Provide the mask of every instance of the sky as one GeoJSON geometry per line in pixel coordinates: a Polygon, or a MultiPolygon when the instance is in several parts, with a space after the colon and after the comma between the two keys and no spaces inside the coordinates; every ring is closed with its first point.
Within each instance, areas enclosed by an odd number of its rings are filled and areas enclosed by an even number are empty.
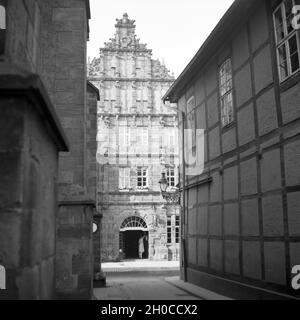
{"type": "Polygon", "coordinates": [[[99,56],[99,48],[103,47],[104,43],[114,36],[115,32],[115,28],[116,18],[121,19],[125,12],[129,14],[129,19],[136,20],[136,31],[137,37],[141,39],[141,43],[147,43],[149,49],[153,49],[153,59],[163,60],[168,68],[177,78],[193,57],[219,21],[230,6],[235,1],[231,0],[109,0],[105,1],[99,0],[90,0],[91,6],[90,37],[88,44],[88,57],[93,58],[99,56]]]}

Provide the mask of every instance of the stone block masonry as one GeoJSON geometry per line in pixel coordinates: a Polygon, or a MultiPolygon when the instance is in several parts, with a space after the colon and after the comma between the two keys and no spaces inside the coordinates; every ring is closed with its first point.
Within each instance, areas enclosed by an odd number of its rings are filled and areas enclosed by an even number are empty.
{"type": "MultiPolygon", "coordinates": [[[[37,0],[15,0],[7,1],[1,0],[0,4],[5,6],[7,21],[5,35],[1,29],[0,75],[0,87],[1,111],[2,149],[0,153],[2,176],[0,191],[0,207],[4,212],[0,216],[1,243],[0,254],[0,262],[7,270],[7,298],[20,299],[49,299],[59,297],[66,299],[78,298],[83,299],[91,299],[93,273],[92,246],[92,227],[95,202],[95,145],[91,140],[96,138],[96,114],[88,111],[87,102],[86,55],[86,42],[88,38],[88,24],[90,16],[88,0],[67,0],[63,1],[37,0]],[[65,138],[60,121],[70,142],[69,149],[64,142],[65,138]],[[70,219],[64,222],[65,212],[69,213],[70,219]],[[38,77],[46,87],[37,82],[33,82],[38,77]],[[14,82],[8,81],[11,76],[15,76],[14,82]],[[22,92],[19,97],[14,96],[15,92],[22,92]],[[58,151],[63,152],[58,159],[58,151]],[[61,206],[58,211],[58,200],[61,206]]],[[[94,91],[91,98],[97,101],[99,93],[94,91]]]]}
{"type": "MultiPolygon", "coordinates": [[[[5,138],[0,140],[0,171],[1,175],[0,186],[0,264],[6,268],[6,290],[0,290],[0,299],[45,300],[55,298],[55,260],[56,256],[55,245],[55,229],[57,206],[58,151],[68,151],[65,138],[45,90],[38,76],[0,75],[0,106],[1,110],[0,125],[0,136],[5,138]]],[[[8,70],[12,71],[14,67],[10,65],[8,70]]]]}
{"type": "MultiPolygon", "coordinates": [[[[103,226],[101,238],[101,254],[104,261],[114,261],[129,257],[128,246],[136,248],[135,256],[138,258],[137,252],[138,232],[143,232],[140,225],[131,230],[125,231],[121,226],[126,219],[142,219],[146,225],[143,231],[148,233],[147,257],[152,260],[179,260],[179,207],[167,205],[160,195],[159,182],[162,173],[170,169],[174,169],[174,187],[178,182],[178,146],[177,117],[174,106],[165,106],[161,100],[164,93],[170,87],[174,80],[165,66],[157,60],[152,59],[152,51],[148,49],[146,44],[140,43],[136,36],[134,21],[129,19],[126,13],[122,18],[117,20],[115,37],[107,43],[100,50],[100,56],[89,62],[89,80],[100,90],[100,100],[95,109],[98,115],[97,194],[97,204],[98,210],[103,216],[103,226]],[[146,184],[143,189],[138,184],[138,170],[142,166],[147,171],[146,184]],[[127,172],[126,176],[122,177],[123,172],[127,172]]],[[[95,261],[101,259],[96,254],[95,261]]]]}

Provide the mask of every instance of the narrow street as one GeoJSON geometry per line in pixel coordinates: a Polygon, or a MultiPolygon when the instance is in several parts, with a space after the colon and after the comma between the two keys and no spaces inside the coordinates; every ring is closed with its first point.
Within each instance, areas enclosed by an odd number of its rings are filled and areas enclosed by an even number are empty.
{"type": "Polygon", "coordinates": [[[118,263],[103,263],[103,271],[106,275],[107,286],[104,288],[94,288],[94,298],[101,301],[118,300],[166,300],[170,301],[183,300],[226,300],[227,298],[188,283],[184,283],[179,276],[179,269],[178,262],[153,262],[146,260],[137,260],[118,263]]]}
{"type": "MultiPolygon", "coordinates": [[[[158,275],[154,273],[144,272],[136,273],[132,273],[115,274],[114,276],[110,276],[107,280],[107,287],[105,288],[94,289],[94,294],[97,300],[105,301],[106,300],[202,300],[201,297],[194,295],[194,294],[177,287],[171,282],[168,281],[176,278],[167,278],[162,275],[158,275]]],[[[166,272],[165,276],[167,276],[166,272]]]]}

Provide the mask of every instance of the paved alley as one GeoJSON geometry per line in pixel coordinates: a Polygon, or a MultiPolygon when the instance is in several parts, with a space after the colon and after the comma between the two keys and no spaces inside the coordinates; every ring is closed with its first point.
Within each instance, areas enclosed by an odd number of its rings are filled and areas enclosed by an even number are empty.
{"type": "Polygon", "coordinates": [[[157,262],[145,260],[134,260],[115,263],[103,263],[102,270],[106,274],[107,286],[104,288],[94,288],[94,299],[105,301],[118,300],[176,300],[227,300],[228,298],[183,281],[179,277],[179,262],[157,262]]]}
{"type": "Polygon", "coordinates": [[[200,300],[202,298],[191,293],[181,289],[169,282],[163,277],[157,277],[156,275],[150,276],[146,274],[136,276],[131,273],[127,275],[124,274],[108,279],[106,288],[95,289],[94,294],[97,300],[105,301],[106,300],[200,300]]]}

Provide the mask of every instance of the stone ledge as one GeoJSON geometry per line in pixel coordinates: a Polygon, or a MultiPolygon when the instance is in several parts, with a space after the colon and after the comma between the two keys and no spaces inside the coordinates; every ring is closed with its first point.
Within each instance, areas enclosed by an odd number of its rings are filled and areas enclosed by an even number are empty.
{"type": "Polygon", "coordinates": [[[92,206],[94,209],[96,206],[96,202],[93,200],[88,199],[86,200],[69,200],[59,201],[58,204],[60,206],[92,206]]]}
{"type": "Polygon", "coordinates": [[[33,74],[27,71],[17,68],[13,65],[6,62],[0,62],[0,96],[15,96],[13,97],[23,96],[27,97],[33,104],[38,112],[45,121],[47,125],[46,130],[49,130],[58,147],[59,151],[69,151],[69,144],[55,109],[43,84],[38,74],[33,74]]]}

